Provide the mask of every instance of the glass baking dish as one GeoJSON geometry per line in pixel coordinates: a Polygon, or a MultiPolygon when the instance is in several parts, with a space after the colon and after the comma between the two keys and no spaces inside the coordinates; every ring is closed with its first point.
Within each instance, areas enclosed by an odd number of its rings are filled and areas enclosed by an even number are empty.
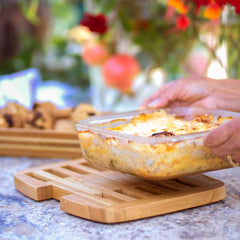
{"type": "MultiPolygon", "coordinates": [[[[203,140],[209,131],[198,132],[162,138],[157,137],[153,138],[138,136],[112,131],[107,129],[131,122],[132,118],[138,116],[143,113],[149,113],[154,111],[158,111],[161,109],[149,109],[122,113],[111,114],[91,117],[85,120],[79,121],[76,125],[83,156],[88,161],[95,165],[101,166],[142,177],[147,179],[154,180],[168,179],[190,174],[204,172],[231,167],[230,163],[212,154],[210,150],[203,145],[203,140]]],[[[192,107],[178,107],[174,108],[164,109],[167,113],[176,115],[176,116],[190,120],[197,116],[204,114],[212,115],[216,120],[219,116],[226,117],[239,117],[240,113],[219,110],[207,109],[192,107]]]]}

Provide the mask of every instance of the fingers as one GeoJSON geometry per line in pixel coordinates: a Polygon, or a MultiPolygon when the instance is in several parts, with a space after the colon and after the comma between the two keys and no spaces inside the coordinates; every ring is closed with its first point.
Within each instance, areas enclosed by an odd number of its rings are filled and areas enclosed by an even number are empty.
{"type": "Polygon", "coordinates": [[[225,143],[231,139],[238,137],[240,129],[240,118],[235,118],[237,119],[232,120],[213,130],[208,134],[204,140],[204,144],[208,147],[212,147],[211,148],[219,146],[225,143]]]}
{"type": "Polygon", "coordinates": [[[217,156],[220,157],[231,164],[231,165],[235,167],[236,166],[240,166],[240,151],[236,150],[231,153],[226,154],[226,152],[219,151],[219,149],[215,148],[217,149],[212,149],[212,153],[217,156]]]}
{"type": "Polygon", "coordinates": [[[206,146],[212,148],[219,146],[223,144],[228,140],[230,139],[233,133],[231,128],[228,126],[223,125],[218,128],[213,130],[208,134],[204,140],[205,147],[206,146]]]}
{"type": "Polygon", "coordinates": [[[228,161],[227,156],[231,156],[231,157],[234,162],[239,162],[240,164],[240,118],[235,118],[237,119],[232,120],[213,130],[207,135],[204,141],[205,146],[210,147],[213,154],[214,154],[228,161]]]}
{"type": "Polygon", "coordinates": [[[162,89],[161,88],[152,95],[146,99],[145,100],[141,105],[143,107],[148,107],[149,104],[155,100],[157,100],[157,98],[158,98],[160,93],[162,89]]]}
{"type": "Polygon", "coordinates": [[[144,101],[141,106],[144,107],[150,108],[165,107],[169,104],[170,100],[169,96],[171,95],[169,94],[175,90],[173,89],[176,84],[176,81],[171,81],[173,82],[170,82],[161,87],[160,89],[151,96],[144,101]]]}

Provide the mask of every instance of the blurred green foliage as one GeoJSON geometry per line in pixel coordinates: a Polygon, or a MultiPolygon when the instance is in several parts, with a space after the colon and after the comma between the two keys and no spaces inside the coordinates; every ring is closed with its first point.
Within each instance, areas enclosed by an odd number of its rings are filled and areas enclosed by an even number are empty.
{"type": "MultiPolygon", "coordinates": [[[[80,56],[80,47],[69,42],[67,36],[69,29],[77,25],[82,15],[83,7],[81,1],[66,1],[52,0],[48,2],[48,10],[50,14],[50,19],[46,38],[42,44],[31,35],[25,33],[20,36],[20,41],[18,50],[15,55],[0,63],[0,75],[8,74],[32,67],[36,68],[40,71],[43,80],[54,80],[66,82],[84,89],[89,86],[89,82],[87,68],[83,63],[80,56]]],[[[32,18],[33,20],[32,24],[38,24],[38,19],[33,17],[33,15],[30,11],[30,5],[26,5],[26,1],[19,1],[22,6],[23,14],[30,22],[32,18]]],[[[35,10],[33,5],[32,10],[35,10]]]]}

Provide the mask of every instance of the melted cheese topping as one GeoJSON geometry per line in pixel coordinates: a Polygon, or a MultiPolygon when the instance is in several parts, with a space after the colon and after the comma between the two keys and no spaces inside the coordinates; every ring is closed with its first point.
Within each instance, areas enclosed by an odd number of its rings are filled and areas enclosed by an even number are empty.
{"type": "Polygon", "coordinates": [[[171,136],[167,134],[175,135],[179,135],[197,132],[207,131],[215,128],[222,124],[226,120],[233,119],[230,117],[224,118],[220,116],[215,120],[213,120],[213,116],[208,114],[198,116],[191,120],[192,121],[182,118],[180,118],[175,115],[168,114],[164,109],[160,111],[156,111],[152,113],[146,114],[141,114],[138,116],[134,117],[130,123],[120,125],[114,128],[108,128],[108,130],[119,132],[132,135],[150,137],[154,134],[163,133],[161,136],[171,136]]]}

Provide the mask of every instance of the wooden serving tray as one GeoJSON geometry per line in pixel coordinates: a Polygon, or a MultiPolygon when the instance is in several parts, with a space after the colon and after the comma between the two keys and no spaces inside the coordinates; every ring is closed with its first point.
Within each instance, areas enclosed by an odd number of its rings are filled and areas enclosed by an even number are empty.
{"type": "Polygon", "coordinates": [[[55,158],[62,158],[73,159],[80,158],[82,155],[77,133],[71,133],[69,132],[65,133],[59,132],[52,130],[42,130],[9,128],[9,129],[4,128],[0,128],[0,156],[23,156],[32,157],[55,158]]]}
{"type": "Polygon", "coordinates": [[[62,162],[35,168],[29,169],[16,173],[14,177],[16,189],[25,195],[37,201],[55,198],[60,201],[61,210],[73,215],[87,219],[105,223],[111,223],[122,222],[144,218],[168,213],[199,206],[215,202],[224,199],[226,194],[224,182],[214,179],[202,174],[181,177],[171,180],[165,180],[156,182],[152,182],[130,175],[111,170],[93,166],[84,159],[75,160],[62,162]]]}

